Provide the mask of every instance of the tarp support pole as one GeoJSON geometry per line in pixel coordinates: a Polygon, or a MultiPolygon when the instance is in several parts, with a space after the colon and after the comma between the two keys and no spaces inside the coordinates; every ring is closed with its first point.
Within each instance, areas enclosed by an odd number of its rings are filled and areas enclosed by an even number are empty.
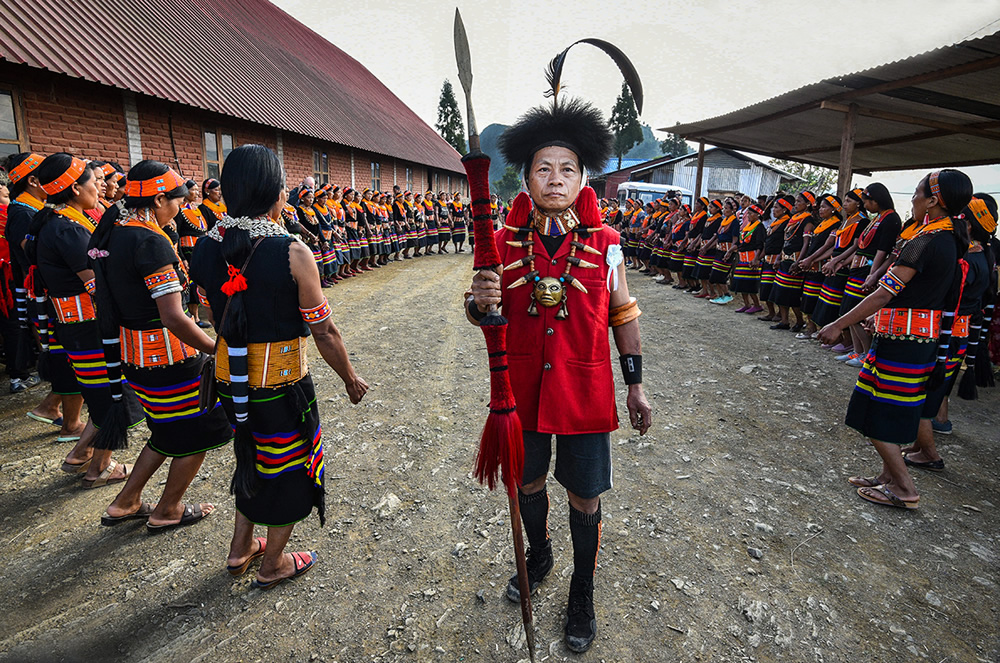
{"type": "Polygon", "coordinates": [[[700,141],[698,151],[696,177],[696,182],[695,186],[694,197],[697,198],[702,196],[702,188],[704,165],[705,144],[704,141],[700,141]]]}
{"type": "Polygon", "coordinates": [[[855,143],[858,108],[856,104],[850,104],[848,111],[845,116],[840,152],[838,183],[838,196],[843,200],[852,183],[852,162],[855,143]]]}

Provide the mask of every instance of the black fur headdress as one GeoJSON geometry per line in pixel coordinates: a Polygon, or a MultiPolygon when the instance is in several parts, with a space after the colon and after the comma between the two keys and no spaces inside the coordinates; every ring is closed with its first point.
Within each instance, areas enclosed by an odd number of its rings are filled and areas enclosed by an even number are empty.
{"type": "Polygon", "coordinates": [[[549,64],[546,75],[550,88],[546,95],[553,98],[552,104],[532,108],[502,134],[499,140],[499,147],[507,162],[523,171],[529,168],[534,155],[540,149],[551,146],[566,147],[577,155],[583,168],[592,172],[600,172],[613,152],[614,136],[601,112],[591,104],[579,99],[560,101],[561,75],[567,53],[576,43],[587,43],[601,48],[618,64],[630,88],[638,110],[642,108],[642,89],[638,75],[628,58],[614,45],[599,39],[584,39],[572,44],[557,55],[549,64]]]}

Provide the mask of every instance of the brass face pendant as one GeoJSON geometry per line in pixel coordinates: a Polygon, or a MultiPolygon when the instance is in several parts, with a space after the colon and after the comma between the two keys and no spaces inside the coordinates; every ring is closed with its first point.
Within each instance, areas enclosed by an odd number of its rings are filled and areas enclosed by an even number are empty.
{"type": "Polygon", "coordinates": [[[565,286],[559,279],[552,277],[545,277],[536,281],[532,293],[532,301],[527,312],[532,316],[538,316],[537,305],[549,308],[560,306],[560,310],[556,315],[556,319],[565,319],[567,315],[565,303],[565,297],[566,291],[565,286]]]}

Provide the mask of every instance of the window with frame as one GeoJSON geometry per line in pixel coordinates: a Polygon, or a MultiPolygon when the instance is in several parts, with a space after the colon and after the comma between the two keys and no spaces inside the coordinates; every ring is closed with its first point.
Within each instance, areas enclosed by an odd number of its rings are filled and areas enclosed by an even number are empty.
{"type": "Polygon", "coordinates": [[[413,169],[408,166],[405,170],[406,191],[413,191],[413,169]]]}
{"type": "Polygon", "coordinates": [[[0,89],[0,160],[10,155],[27,151],[22,118],[20,112],[20,100],[14,91],[10,89],[0,89]]]}
{"type": "Polygon", "coordinates": [[[317,150],[313,150],[314,164],[314,176],[316,187],[330,182],[329,156],[328,152],[317,150]]]}
{"type": "Polygon", "coordinates": [[[372,161],[371,164],[371,189],[376,192],[381,191],[381,172],[380,163],[372,161]]]}
{"type": "Polygon", "coordinates": [[[225,160],[235,147],[234,135],[230,132],[211,130],[203,131],[204,140],[205,160],[205,177],[219,179],[221,175],[221,171],[225,160]]]}

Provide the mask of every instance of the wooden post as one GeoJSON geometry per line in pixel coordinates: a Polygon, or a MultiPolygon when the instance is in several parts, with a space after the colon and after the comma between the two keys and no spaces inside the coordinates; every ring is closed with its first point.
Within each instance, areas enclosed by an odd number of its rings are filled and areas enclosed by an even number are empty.
{"type": "Polygon", "coordinates": [[[848,111],[845,116],[840,153],[837,193],[842,200],[847,193],[852,183],[852,160],[855,143],[858,108],[856,104],[850,104],[848,111]]]}
{"type": "Polygon", "coordinates": [[[705,145],[704,141],[700,141],[699,144],[697,164],[696,179],[694,198],[696,199],[702,196],[701,190],[703,181],[704,159],[705,145]]]}

